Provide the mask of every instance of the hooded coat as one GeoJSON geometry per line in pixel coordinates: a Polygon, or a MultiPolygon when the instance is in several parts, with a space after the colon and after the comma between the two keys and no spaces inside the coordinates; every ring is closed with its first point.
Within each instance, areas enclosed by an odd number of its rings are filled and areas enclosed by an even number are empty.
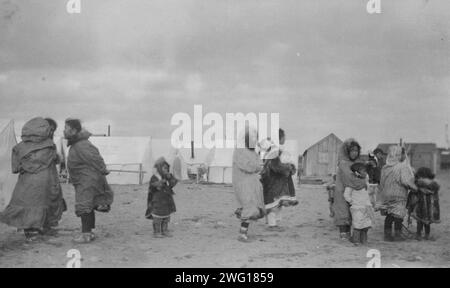
{"type": "Polygon", "coordinates": [[[162,156],[155,163],[154,168],[156,169],[155,174],[151,176],[148,192],[146,218],[151,220],[155,217],[168,217],[172,213],[176,212],[176,207],[173,196],[174,194],[173,187],[177,184],[178,180],[170,173],[164,176],[163,167],[164,166],[168,167],[167,171],[170,171],[170,166],[162,156]]]}
{"type": "Polygon", "coordinates": [[[411,216],[419,222],[421,222],[425,224],[440,223],[440,216],[439,193],[440,186],[435,180],[424,178],[417,178],[416,181],[417,191],[413,192],[408,195],[408,209],[411,216]]]}
{"type": "Polygon", "coordinates": [[[19,175],[18,181],[14,189],[10,203],[0,215],[0,220],[6,224],[13,226],[19,229],[28,229],[32,228],[41,230],[45,227],[56,226],[66,208],[65,203],[62,197],[62,192],[56,169],[57,156],[56,147],[53,141],[49,138],[50,132],[50,127],[47,121],[39,117],[31,120],[26,123],[22,130],[22,141],[13,148],[12,155],[12,172],[19,175]]]}
{"type": "Polygon", "coordinates": [[[256,220],[265,217],[265,208],[263,194],[263,188],[261,183],[259,174],[262,169],[262,162],[258,155],[255,151],[245,148],[236,148],[233,154],[232,180],[239,209],[236,212],[237,217],[243,221],[256,220]]]}
{"type": "Polygon", "coordinates": [[[91,135],[88,131],[83,130],[67,142],[70,149],[68,154],[67,163],[70,179],[75,189],[75,212],[77,216],[89,213],[101,206],[105,206],[109,207],[113,202],[113,193],[107,181],[106,176],[108,173],[105,163],[97,148],[88,140],[91,135]]]}
{"type": "Polygon", "coordinates": [[[338,167],[336,175],[336,182],[333,205],[335,225],[340,226],[351,225],[351,216],[350,207],[347,201],[345,200],[344,195],[345,188],[348,187],[356,190],[360,190],[366,188],[367,184],[365,179],[358,178],[352,171],[351,167],[355,162],[359,161],[359,154],[356,160],[350,160],[349,154],[349,150],[352,142],[358,143],[353,139],[347,139],[341,146],[339,150],[338,161],[338,167]]]}
{"type": "Polygon", "coordinates": [[[265,159],[264,168],[261,174],[261,181],[263,185],[263,189],[265,208],[268,210],[282,206],[293,206],[298,203],[295,197],[295,187],[293,183],[292,176],[295,172],[295,165],[288,163],[282,163],[280,157],[281,153],[278,149],[277,152],[272,159],[265,159]]]}
{"type": "Polygon", "coordinates": [[[398,146],[390,146],[388,156],[385,166],[382,168],[379,188],[382,206],[382,210],[386,212],[387,214],[397,218],[403,219],[407,213],[407,209],[406,207],[409,187],[415,188],[414,179],[415,181],[414,175],[408,161],[401,161],[402,148],[398,146]]]}

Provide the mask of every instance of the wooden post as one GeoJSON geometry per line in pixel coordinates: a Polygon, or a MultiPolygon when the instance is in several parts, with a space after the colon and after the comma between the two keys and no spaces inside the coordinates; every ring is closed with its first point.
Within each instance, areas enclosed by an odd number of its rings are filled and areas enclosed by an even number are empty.
{"type": "Polygon", "coordinates": [[[194,151],[194,141],[191,141],[191,159],[194,159],[195,158],[194,151]]]}
{"type": "Polygon", "coordinates": [[[107,134],[109,138],[111,135],[111,127],[112,126],[108,125],[108,134],[107,134]]]}
{"type": "Polygon", "coordinates": [[[142,169],[143,171],[142,167],[142,164],[139,164],[139,185],[142,185],[143,183],[143,176],[142,169]]]}

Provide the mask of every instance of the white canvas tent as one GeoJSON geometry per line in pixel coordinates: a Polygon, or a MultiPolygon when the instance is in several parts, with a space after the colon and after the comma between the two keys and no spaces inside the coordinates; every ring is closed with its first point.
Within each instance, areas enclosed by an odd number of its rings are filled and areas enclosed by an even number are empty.
{"type": "Polygon", "coordinates": [[[150,163],[151,159],[151,137],[91,137],[90,142],[98,148],[108,168],[111,172],[107,177],[109,183],[114,184],[142,184],[147,181],[148,181],[151,173],[150,163]]]}
{"type": "MultiPolygon", "coordinates": [[[[142,184],[148,181],[151,175],[151,137],[98,137],[94,136],[89,138],[89,140],[93,145],[97,147],[106,164],[107,169],[111,171],[107,178],[109,184],[142,184]]],[[[59,140],[63,142],[56,145],[64,149],[64,155],[67,157],[70,147],[68,148],[65,140],[59,140]]]]}
{"type": "Polygon", "coordinates": [[[171,171],[177,179],[182,180],[188,179],[188,173],[190,172],[196,174],[195,168],[201,165],[208,166],[211,162],[211,150],[204,148],[194,148],[194,158],[192,158],[192,153],[191,149],[187,148],[177,148],[172,145],[170,139],[152,139],[152,167],[154,162],[160,157],[165,157],[166,161],[171,165],[171,171]]]}
{"type": "MultiPolygon", "coordinates": [[[[90,137],[90,142],[98,148],[108,168],[111,172],[107,177],[109,184],[140,184],[147,183],[152,175],[153,171],[153,165],[158,158],[164,157],[171,166],[171,172],[180,180],[184,180],[188,179],[188,168],[189,160],[185,161],[187,153],[184,149],[175,149],[171,144],[170,139],[154,139],[150,137],[90,137]]],[[[61,145],[55,139],[55,143],[64,150],[64,154],[67,158],[68,151],[65,140],[61,140],[61,145]]]]}
{"type": "Polygon", "coordinates": [[[213,183],[228,183],[228,184],[232,182],[232,160],[234,149],[232,148],[214,148],[211,150],[213,153],[213,158],[209,166],[208,171],[208,182],[213,183]]]}
{"type": "Polygon", "coordinates": [[[0,119],[0,211],[3,211],[6,206],[9,202],[15,185],[17,180],[17,175],[12,174],[11,167],[11,155],[13,147],[17,144],[14,129],[14,122],[11,120],[4,120],[0,119]]]}
{"type": "MultiPolygon", "coordinates": [[[[228,184],[232,183],[232,166],[233,148],[212,148],[212,160],[208,170],[208,182],[213,183],[217,183],[228,184]]],[[[292,156],[292,161],[298,170],[298,141],[294,140],[287,140],[284,146],[284,150],[288,152],[292,156]]],[[[294,179],[294,183],[297,177],[295,174],[294,179]]]]}

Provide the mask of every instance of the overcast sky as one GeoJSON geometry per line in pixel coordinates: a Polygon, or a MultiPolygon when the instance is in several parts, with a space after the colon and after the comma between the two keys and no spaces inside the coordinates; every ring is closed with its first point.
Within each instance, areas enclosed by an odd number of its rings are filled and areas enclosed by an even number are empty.
{"type": "Polygon", "coordinates": [[[445,143],[444,126],[450,119],[450,0],[381,0],[382,13],[370,15],[366,10],[366,0],[311,0],[307,1],[219,0],[154,1],[150,0],[81,0],[82,14],[67,14],[64,0],[28,1],[0,0],[0,118],[14,118],[19,131],[24,121],[36,116],[52,116],[62,124],[66,117],[79,117],[94,133],[105,133],[107,124],[111,124],[114,136],[138,136],[149,135],[159,138],[168,138],[173,128],[169,122],[175,112],[193,113],[193,104],[202,104],[205,112],[233,113],[240,112],[280,112],[280,125],[286,130],[288,138],[297,139],[302,150],[333,131],[341,140],[354,136],[368,149],[380,142],[398,141],[401,136],[407,141],[445,143]]]}

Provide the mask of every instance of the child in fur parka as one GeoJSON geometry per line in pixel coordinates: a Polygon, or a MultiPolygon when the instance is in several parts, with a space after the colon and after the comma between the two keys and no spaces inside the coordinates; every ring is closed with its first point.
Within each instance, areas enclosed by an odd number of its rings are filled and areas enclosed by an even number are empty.
{"type": "MultiPolygon", "coordinates": [[[[345,200],[349,203],[352,219],[352,223],[353,231],[351,241],[356,245],[363,244],[367,244],[367,238],[368,231],[373,225],[375,216],[373,208],[367,188],[367,187],[357,190],[346,186],[344,196],[345,200]]],[[[368,179],[366,167],[365,163],[355,163],[350,167],[355,176],[361,179],[365,179],[368,185],[368,179]]]]}
{"type": "Polygon", "coordinates": [[[420,241],[422,238],[422,231],[425,230],[424,239],[427,240],[433,240],[430,237],[430,225],[433,223],[440,223],[439,191],[440,185],[434,180],[435,176],[431,169],[424,167],[420,167],[415,174],[415,183],[417,187],[417,191],[411,191],[408,198],[408,208],[409,216],[417,220],[417,226],[416,239],[420,241]]]}
{"type": "Polygon", "coordinates": [[[177,183],[178,180],[170,173],[170,166],[162,156],[156,162],[154,166],[154,172],[149,184],[146,217],[148,219],[153,219],[154,238],[171,237],[171,235],[168,230],[168,225],[170,221],[170,215],[177,211],[173,197],[174,193],[173,188],[177,183]]]}

